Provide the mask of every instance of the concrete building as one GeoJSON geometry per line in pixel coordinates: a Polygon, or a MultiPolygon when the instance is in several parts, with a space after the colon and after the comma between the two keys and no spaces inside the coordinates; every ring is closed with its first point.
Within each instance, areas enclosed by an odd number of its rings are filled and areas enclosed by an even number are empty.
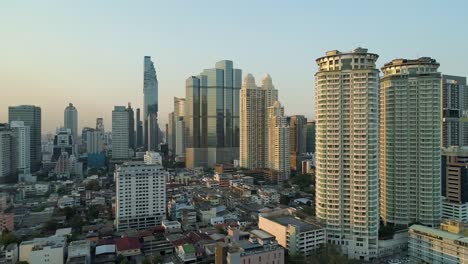
{"type": "Polygon", "coordinates": [[[91,154],[97,153],[101,153],[103,150],[103,143],[102,138],[103,140],[103,135],[101,131],[93,128],[83,128],[82,133],[82,140],[86,147],[86,153],[91,154]]]}
{"type": "Polygon", "coordinates": [[[55,137],[54,135],[54,140],[53,151],[51,161],[54,162],[58,161],[59,157],[63,154],[61,153],[66,153],[70,156],[76,154],[76,145],[71,130],[66,128],[61,128],[57,129],[55,137]]]}
{"type": "Polygon", "coordinates": [[[115,106],[112,112],[112,159],[118,159],[125,160],[130,158],[129,151],[129,116],[125,106],[115,106]]]}
{"type": "Polygon", "coordinates": [[[15,133],[10,129],[8,124],[0,124],[0,184],[17,182],[18,162],[18,153],[16,140],[15,133]]]}
{"type": "Polygon", "coordinates": [[[144,56],[144,90],[143,88],[144,97],[143,117],[144,123],[144,143],[146,150],[154,151],[158,151],[158,145],[160,141],[159,137],[158,114],[158,82],[155,68],[150,56],[144,56]]]}
{"type": "Polygon", "coordinates": [[[71,133],[73,137],[74,141],[78,142],[78,113],[76,108],[72,103],[68,103],[70,104],[65,108],[64,113],[64,128],[66,129],[70,129],[71,133]]]}
{"type": "Polygon", "coordinates": [[[40,169],[42,160],[41,145],[41,108],[36,106],[26,105],[22,105],[20,106],[10,106],[8,116],[10,124],[13,121],[23,121],[24,125],[30,128],[30,166],[31,172],[35,172],[40,169]]]}
{"type": "Polygon", "coordinates": [[[380,211],[383,222],[401,225],[407,225],[416,222],[429,226],[437,226],[440,222],[441,217],[440,150],[440,119],[441,109],[440,105],[441,81],[440,73],[436,71],[440,65],[433,59],[424,57],[415,60],[397,59],[385,64],[382,68],[383,75],[380,86],[380,153],[379,157],[380,189],[380,211]]]}
{"type": "Polygon", "coordinates": [[[289,118],[289,142],[290,148],[289,146],[290,156],[290,164],[291,170],[297,171],[301,171],[302,158],[301,158],[304,153],[306,153],[306,138],[305,131],[307,120],[303,115],[294,115],[289,118]]]}
{"type": "Polygon", "coordinates": [[[149,164],[142,162],[126,162],[117,168],[114,174],[116,185],[116,211],[115,226],[118,231],[122,231],[130,229],[144,230],[161,224],[162,220],[166,218],[166,181],[167,173],[160,164],[149,164]]]}
{"type": "Polygon", "coordinates": [[[96,130],[100,131],[103,135],[105,132],[104,122],[103,118],[96,118],[96,130]]]}
{"type": "Polygon", "coordinates": [[[292,209],[286,209],[276,210],[272,212],[259,214],[259,221],[258,225],[260,229],[271,234],[275,237],[279,244],[288,250],[289,254],[298,254],[300,253],[306,256],[310,256],[312,254],[318,249],[326,244],[326,231],[324,227],[316,223],[307,222],[293,216],[292,209]]]}
{"type": "Polygon", "coordinates": [[[468,232],[466,224],[455,221],[448,221],[441,224],[440,229],[428,227],[421,225],[412,225],[409,230],[409,256],[414,263],[450,264],[468,263],[468,232]]]}
{"type": "MultiPolygon", "coordinates": [[[[278,264],[285,264],[285,251],[278,243],[273,235],[261,230],[253,230],[249,232],[250,238],[247,240],[240,240],[233,238],[233,242],[227,248],[224,253],[226,255],[225,261],[219,263],[234,264],[240,263],[261,264],[271,263],[278,264]]],[[[218,261],[218,259],[223,259],[225,258],[216,256],[218,261]]],[[[219,255],[218,251],[216,255],[219,255]]],[[[219,254],[223,256],[223,253],[219,254]]]]}
{"type": "Polygon", "coordinates": [[[442,100],[442,107],[441,141],[442,147],[457,146],[468,146],[468,88],[466,80],[466,77],[442,75],[441,82],[442,94],[441,92],[442,100]]]}
{"type": "Polygon", "coordinates": [[[90,264],[91,262],[91,242],[88,240],[81,240],[77,241],[72,241],[68,246],[68,254],[67,263],[71,263],[90,264]]]}
{"type": "Polygon", "coordinates": [[[441,193],[444,198],[442,202],[442,218],[449,219],[453,219],[464,222],[468,222],[468,147],[459,147],[453,146],[448,148],[442,148],[441,165],[441,193]]]}
{"type": "Polygon", "coordinates": [[[62,236],[53,236],[49,237],[41,238],[36,238],[32,240],[26,241],[21,242],[19,252],[19,260],[20,262],[24,261],[33,264],[45,264],[52,263],[63,264],[65,255],[66,243],[66,237],[62,236]]]}
{"type": "Polygon", "coordinates": [[[268,130],[269,117],[268,114],[268,109],[278,98],[278,92],[274,87],[272,83],[271,77],[267,74],[262,81],[262,85],[257,88],[254,77],[249,73],[244,79],[240,94],[240,166],[249,169],[262,169],[268,167],[268,153],[269,145],[267,144],[269,135],[268,130]]]}
{"type": "Polygon", "coordinates": [[[268,162],[267,167],[279,173],[278,178],[278,182],[283,181],[288,179],[290,174],[290,143],[289,141],[290,137],[289,133],[290,133],[286,118],[284,115],[284,108],[279,101],[275,101],[271,107],[268,107],[268,139],[267,143],[268,147],[268,162]]]}
{"type": "Polygon", "coordinates": [[[136,111],[136,124],[135,122],[136,128],[136,136],[135,134],[136,140],[136,148],[139,148],[143,147],[143,141],[144,143],[143,136],[143,121],[141,121],[141,112],[140,108],[137,108],[136,111]]]}
{"type": "Polygon", "coordinates": [[[3,211],[1,212],[0,213],[0,233],[6,230],[10,231],[14,231],[14,214],[12,213],[4,213],[3,211]]]}
{"type": "Polygon", "coordinates": [[[306,152],[309,153],[315,153],[315,132],[316,130],[315,125],[315,121],[308,121],[305,128],[306,144],[306,152]]]}
{"type": "Polygon", "coordinates": [[[24,121],[11,121],[10,127],[14,134],[17,152],[16,156],[17,160],[17,166],[19,177],[26,176],[30,174],[30,128],[24,125],[24,121]]]}
{"type": "Polygon", "coordinates": [[[184,119],[185,111],[185,104],[186,100],[183,98],[174,97],[174,111],[169,114],[168,129],[168,140],[169,148],[176,156],[183,157],[185,156],[185,123],[184,119]]]}
{"type": "Polygon", "coordinates": [[[0,263],[9,264],[17,264],[19,259],[19,251],[18,244],[14,243],[11,243],[11,244],[0,246],[0,263]]]}
{"type": "Polygon", "coordinates": [[[204,167],[212,167],[217,163],[230,163],[239,157],[239,95],[241,84],[242,73],[240,69],[234,69],[232,61],[225,60],[216,63],[215,69],[205,69],[200,75],[189,77],[186,81],[186,92],[185,115],[184,119],[186,126],[186,166],[189,168],[204,167]]]}
{"type": "Polygon", "coordinates": [[[353,258],[368,260],[376,258],[378,253],[378,230],[379,226],[378,189],[378,100],[379,78],[378,70],[375,65],[378,55],[369,52],[363,48],[357,48],[350,52],[329,51],[322,57],[316,60],[319,69],[315,76],[315,87],[316,154],[316,216],[326,222],[328,242],[340,246],[344,253],[353,258]]]}
{"type": "Polygon", "coordinates": [[[150,151],[146,151],[145,155],[144,156],[144,160],[145,164],[157,165],[162,166],[162,158],[160,154],[161,153],[150,151]]]}

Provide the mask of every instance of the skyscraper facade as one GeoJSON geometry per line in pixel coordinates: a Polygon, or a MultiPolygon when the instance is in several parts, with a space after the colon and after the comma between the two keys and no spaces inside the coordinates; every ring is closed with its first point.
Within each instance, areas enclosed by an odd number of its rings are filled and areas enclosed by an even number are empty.
{"type": "Polygon", "coordinates": [[[129,128],[128,126],[129,132],[129,148],[133,149],[134,150],[136,149],[136,145],[135,143],[136,139],[135,134],[135,114],[132,107],[131,108],[131,103],[128,103],[127,111],[129,116],[129,128]]]}
{"type": "Polygon", "coordinates": [[[24,125],[24,121],[14,121],[10,123],[10,127],[14,134],[17,151],[16,158],[17,156],[18,173],[21,175],[26,175],[30,174],[30,128],[24,125]]]}
{"type": "Polygon", "coordinates": [[[379,209],[378,201],[378,104],[379,72],[375,65],[378,55],[370,53],[365,48],[358,48],[352,51],[344,53],[336,50],[326,52],[326,55],[316,60],[320,70],[315,74],[316,130],[316,216],[325,222],[327,230],[327,238],[330,243],[340,246],[349,257],[361,259],[372,259],[377,257],[378,248],[379,209]]]}
{"type": "Polygon", "coordinates": [[[254,77],[250,74],[247,74],[243,81],[242,87],[240,93],[240,166],[247,169],[267,168],[265,159],[267,156],[265,155],[266,143],[265,131],[267,127],[265,123],[266,119],[265,96],[263,90],[256,86],[254,77]]]}
{"type": "Polygon", "coordinates": [[[290,145],[289,149],[290,153],[289,158],[290,156],[290,163],[291,169],[295,171],[297,170],[301,171],[302,163],[301,155],[306,153],[306,139],[305,130],[307,119],[302,115],[294,115],[290,117],[289,126],[290,129],[289,134],[289,141],[290,145]]]}
{"type": "Polygon", "coordinates": [[[30,128],[30,166],[31,172],[35,172],[39,170],[41,166],[42,159],[41,146],[41,108],[36,106],[28,105],[23,105],[19,106],[13,106],[9,107],[9,122],[18,121],[23,121],[24,125],[30,128]]]}
{"type": "Polygon", "coordinates": [[[279,101],[275,101],[272,106],[268,108],[268,146],[268,168],[272,169],[279,172],[277,181],[283,181],[288,179],[290,174],[290,161],[289,157],[290,151],[290,136],[288,123],[286,118],[284,115],[284,108],[279,101]]]}
{"type": "Polygon", "coordinates": [[[174,97],[174,111],[169,114],[168,131],[168,141],[169,147],[176,156],[183,157],[185,156],[185,123],[184,119],[185,111],[185,98],[174,97]]]}
{"type": "Polygon", "coordinates": [[[144,59],[144,105],[143,109],[144,113],[144,142],[146,150],[158,150],[159,138],[158,115],[158,82],[156,73],[155,68],[150,56],[145,56],[144,59]]]}
{"type": "Polygon", "coordinates": [[[167,126],[166,137],[168,145],[169,150],[174,154],[175,154],[175,123],[174,112],[170,112],[168,115],[168,122],[167,126]]]}
{"type": "Polygon", "coordinates": [[[69,129],[70,129],[73,137],[76,143],[78,140],[78,132],[77,134],[78,128],[78,113],[76,107],[71,103],[65,108],[64,113],[64,128],[69,129]]]}
{"type": "Polygon", "coordinates": [[[206,69],[198,76],[189,77],[186,81],[186,99],[185,110],[186,136],[186,166],[190,168],[202,166],[205,167],[211,167],[217,163],[231,162],[239,157],[239,94],[241,86],[242,73],[240,69],[234,69],[232,61],[225,60],[217,63],[214,69],[206,69]]]}
{"type": "Polygon", "coordinates": [[[103,118],[97,118],[96,121],[96,130],[100,131],[103,135],[105,133],[104,124],[103,118]]]}
{"type": "Polygon", "coordinates": [[[0,183],[13,183],[17,181],[17,170],[18,164],[17,153],[18,155],[17,147],[17,143],[15,137],[15,133],[10,129],[8,124],[0,124],[0,183]]]}
{"type": "Polygon", "coordinates": [[[129,158],[129,115],[125,106],[115,106],[112,115],[112,159],[122,159],[124,160],[129,158]]]}
{"type": "Polygon", "coordinates": [[[315,131],[316,133],[315,121],[308,121],[306,125],[305,133],[306,135],[306,152],[309,153],[315,153],[315,144],[316,146],[315,139],[315,131]]]}
{"type": "Polygon", "coordinates": [[[137,108],[136,111],[136,146],[137,148],[141,148],[143,145],[143,124],[141,120],[141,117],[140,108],[137,108]]]}
{"type": "Polygon", "coordinates": [[[415,60],[397,59],[385,64],[382,68],[383,76],[380,86],[380,173],[380,207],[381,217],[384,223],[391,223],[401,225],[408,225],[415,222],[434,227],[439,224],[441,216],[441,182],[440,175],[441,171],[440,128],[441,102],[440,98],[441,90],[441,76],[438,70],[439,64],[433,59],[424,57],[415,60]]]}
{"type": "Polygon", "coordinates": [[[269,122],[268,109],[278,98],[278,92],[273,86],[271,77],[267,74],[263,79],[260,88],[256,85],[254,77],[249,73],[244,79],[241,90],[240,109],[240,166],[251,169],[270,168],[268,151],[270,146],[268,143],[269,131],[269,122]]]}
{"type": "Polygon", "coordinates": [[[82,140],[86,147],[86,153],[89,154],[101,153],[103,150],[103,136],[101,132],[99,130],[87,127],[88,128],[83,128],[82,133],[82,140]]]}
{"type": "Polygon", "coordinates": [[[442,147],[457,146],[468,146],[468,87],[466,81],[466,77],[442,75],[441,83],[442,91],[442,147]]]}

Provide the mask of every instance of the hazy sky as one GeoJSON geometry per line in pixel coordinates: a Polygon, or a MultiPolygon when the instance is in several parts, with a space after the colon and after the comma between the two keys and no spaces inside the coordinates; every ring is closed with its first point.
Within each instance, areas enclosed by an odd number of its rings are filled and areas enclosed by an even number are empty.
{"type": "Polygon", "coordinates": [[[160,125],[167,123],[167,114],[172,111],[173,96],[185,97],[185,78],[214,66],[216,61],[224,59],[234,60],[234,66],[243,69],[243,74],[253,73],[258,84],[265,73],[270,73],[288,114],[302,114],[313,117],[314,75],[316,68],[315,59],[328,50],[336,49],[347,51],[361,45],[380,55],[378,67],[396,57],[414,58],[429,55],[441,63],[441,73],[468,76],[468,1],[413,1],[321,1],[317,0],[299,1],[254,0],[220,1],[187,0],[155,1],[82,0],[72,1],[56,0],[0,1],[0,122],[7,122],[7,106],[34,103],[42,108],[43,133],[50,132],[63,125],[63,111],[70,101],[78,108],[80,126],[94,126],[96,117],[105,117],[106,130],[111,130],[111,112],[114,105],[126,105],[129,101],[136,107],[141,107],[143,99],[143,55],[152,56],[156,66],[159,84],[160,125]]]}

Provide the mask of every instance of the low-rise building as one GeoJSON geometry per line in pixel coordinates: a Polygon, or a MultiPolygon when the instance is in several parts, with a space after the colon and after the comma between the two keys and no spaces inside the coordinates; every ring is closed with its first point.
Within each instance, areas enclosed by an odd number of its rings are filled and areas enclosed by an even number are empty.
{"type": "Polygon", "coordinates": [[[11,244],[0,247],[0,263],[5,264],[14,264],[18,263],[19,257],[19,249],[17,244],[15,243],[11,243],[11,244]]]}
{"type": "Polygon", "coordinates": [[[162,226],[164,227],[166,232],[170,233],[174,233],[182,231],[181,230],[181,223],[177,221],[171,221],[163,220],[162,222],[162,226]]]}
{"type": "Polygon", "coordinates": [[[420,225],[412,225],[409,230],[409,254],[411,259],[416,263],[453,264],[460,263],[468,263],[468,228],[467,224],[458,221],[448,220],[441,224],[440,229],[436,228],[432,228],[420,225]]]}
{"type": "Polygon", "coordinates": [[[223,173],[215,173],[214,177],[213,175],[213,180],[219,183],[219,187],[222,188],[229,188],[229,181],[232,177],[232,175],[231,174],[223,173]]]}
{"type": "Polygon", "coordinates": [[[0,212],[0,233],[4,231],[5,230],[14,231],[14,214],[12,213],[6,213],[0,212]]]}
{"type": "Polygon", "coordinates": [[[154,229],[142,232],[138,235],[141,243],[143,252],[146,256],[151,255],[168,255],[174,253],[174,247],[169,240],[165,237],[165,230],[163,226],[158,226],[154,228],[154,229]]]}
{"type": "Polygon", "coordinates": [[[141,254],[141,244],[138,238],[132,237],[125,237],[121,238],[118,238],[114,239],[116,248],[116,251],[117,255],[121,255],[125,257],[127,257],[136,256],[141,254]]]}
{"type": "Polygon", "coordinates": [[[91,245],[90,241],[86,240],[81,240],[79,241],[73,241],[69,244],[68,249],[68,258],[67,263],[71,263],[75,264],[79,263],[84,264],[90,264],[91,262],[91,245]]]}
{"type": "Polygon", "coordinates": [[[64,263],[65,250],[66,246],[66,237],[62,236],[52,236],[50,237],[40,238],[36,238],[32,240],[27,241],[23,241],[20,245],[19,252],[19,260],[20,262],[24,261],[33,264],[37,263],[46,264],[55,263],[59,264],[64,263]]]}
{"type": "Polygon", "coordinates": [[[294,254],[301,253],[307,256],[311,255],[315,250],[326,244],[326,232],[324,227],[320,224],[318,222],[314,223],[310,221],[301,220],[293,215],[293,209],[288,208],[265,213],[259,213],[259,227],[260,229],[269,233],[276,237],[278,244],[286,248],[290,254],[294,254]]]}
{"type": "Polygon", "coordinates": [[[97,245],[95,250],[95,254],[94,263],[101,264],[110,264],[115,263],[116,259],[116,249],[115,244],[105,244],[103,245],[97,245]]]}
{"type": "Polygon", "coordinates": [[[212,218],[216,217],[216,213],[217,213],[216,207],[208,206],[202,206],[196,210],[199,218],[201,222],[205,224],[210,223],[211,218],[212,218]]]}
{"type": "Polygon", "coordinates": [[[187,244],[179,245],[176,249],[177,255],[181,261],[182,261],[185,263],[189,263],[194,262],[197,260],[196,256],[196,252],[195,248],[192,244],[186,243],[187,244]]]}

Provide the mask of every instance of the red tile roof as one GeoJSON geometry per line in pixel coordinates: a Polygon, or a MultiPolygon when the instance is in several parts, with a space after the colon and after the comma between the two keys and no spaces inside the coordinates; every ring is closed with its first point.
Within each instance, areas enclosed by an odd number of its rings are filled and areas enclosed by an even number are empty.
{"type": "Polygon", "coordinates": [[[115,238],[114,240],[116,245],[117,251],[122,251],[136,249],[140,249],[141,247],[141,245],[138,238],[132,237],[126,237],[122,238],[115,238]]]}

